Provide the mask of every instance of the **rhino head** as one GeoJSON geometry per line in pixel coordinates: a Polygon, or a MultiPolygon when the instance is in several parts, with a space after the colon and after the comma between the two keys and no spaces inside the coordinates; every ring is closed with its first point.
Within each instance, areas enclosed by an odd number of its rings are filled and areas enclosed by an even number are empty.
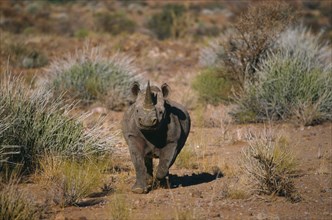
{"type": "Polygon", "coordinates": [[[147,86],[145,90],[141,90],[138,82],[134,82],[132,86],[131,91],[135,98],[136,98],[133,116],[135,120],[136,126],[141,130],[145,130],[147,131],[152,130],[156,130],[162,125],[166,115],[165,108],[165,102],[169,93],[169,87],[165,82],[161,87],[161,89],[155,86],[150,86],[150,82],[148,80],[147,86]]]}

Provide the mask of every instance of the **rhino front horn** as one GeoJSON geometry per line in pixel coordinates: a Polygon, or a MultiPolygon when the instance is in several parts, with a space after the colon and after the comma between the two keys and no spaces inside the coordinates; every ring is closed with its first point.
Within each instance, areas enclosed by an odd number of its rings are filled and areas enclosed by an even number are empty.
{"type": "Polygon", "coordinates": [[[148,80],[147,89],[146,87],[146,92],[144,102],[144,108],[148,109],[152,109],[153,107],[153,105],[151,93],[150,83],[148,80]]]}

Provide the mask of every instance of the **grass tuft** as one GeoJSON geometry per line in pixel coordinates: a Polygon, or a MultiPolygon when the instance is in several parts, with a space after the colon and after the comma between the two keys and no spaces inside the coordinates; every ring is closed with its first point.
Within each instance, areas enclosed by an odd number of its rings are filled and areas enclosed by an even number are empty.
{"type": "Polygon", "coordinates": [[[248,147],[243,149],[242,154],[242,160],[241,169],[248,180],[248,182],[253,192],[261,194],[284,196],[292,199],[295,192],[295,188],[291,177],[295,174],[296,165],[294,157],[292,153],[289,149],[289,145],[285,138],[281,137],[273,137],[273,135],[267,132],[259,137],[254,137],[250,142],[248,147]]]}
{"type": "Polygon", "coordinates": [[[70,101],[78,101],[83,104],[89,104],[96,101],[100,101],[106,104],[110,109],[117,110],[121,110],[126,105],[131,102],[130,89],[130,85],[136,80],[138,80],[138,71],[134,65],[132,59],[124,55],[116,54],[109,58],[104,57],[100,48],[86,48],[81,51],[77,51],[77,53],[64,59],[53,62],[48,69],[48,71],[50,78],[47,83],[47,87],[51,90],[54,96],[57,97],[64,93],[64,98],[70,101]]]}
{"type": "Polygon", "coordinates": [[[24,85],[22,78],[13,76],[9,74],[3,74],[0,80],[0,150],[0,159],[5,160],[9,163],[23,163],[23,171],[32,172],[38,165],[38,160],[41,155],[49,153],[55,153],[60,155],[69,156],[81,157],[94,154],[100,154],[106,152],[110,152],[112,146],[117,142],[116,138],[116,134],[106,136],[103,131],[101,126],[97,125],[87,130],[83,125],[83,119],[88,115],[83,115],[78,118],[73,118],[68,115],[72,108],[71,106],[65,105],[58,99],[52,99],[49,93],[42,90],[33,91],[30,87],[24,85]]]}
{"type": "Polygon", "coordinates": [[[110,216],[112,220],[128,220],[129,218],[129,210],[128,205],[126,202],[124,195],[119,194],[115,194],[109,206],[110,210],[110,216]]]}
{"type": "Polygon", "coordinates": [[[35,220],[45,218],[46,210],[46,203],[44,207],[39,205],[35,203],[34,199],[27,193],[23,191],[19,188],[19,182],[20,180],[17,173],[13,172],[9,177],[4,176],[3,172],[0,178],[0,219],[9,219],[24,220],[28,219],[35,220]]]}
{"type": "Polygon", "coordinates": [[[49,190],[53,195],[53,201],[63,207],[73,205],[79,205],[79,202],[90,194],[102,188],[105,183],[103,172],[107,169],[108,161],[106,158],[101,159],[91,158],[78,160],[74,158],[66,158],[54,155],[46,155],[40,161],[40,172],[38,176],[39,181],[44,185],[48,186],[49,190]]]}

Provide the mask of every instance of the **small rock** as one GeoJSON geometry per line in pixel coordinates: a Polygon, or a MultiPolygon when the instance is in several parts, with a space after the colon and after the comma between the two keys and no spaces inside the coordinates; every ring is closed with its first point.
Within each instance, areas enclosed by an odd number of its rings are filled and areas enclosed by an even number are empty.
{"type": "Polygon", "coordinates": [[[203,198],[202,192],[198,190],[194,190],[196,191],[192,192],[192,197],[201,198],[203,198]]]}
{"type": "Polygon", "coordinates": [[[264,220],[268,219],[268,216],[267,215],[263,213],[259,213],[259,215],[258,213],[256,217],[257,219],[258,220],[264,220]]]}
{"type": "Polygon", "coordinates": [[[96,107],[92,109],[91,112],[93,113],[97,113],[102,115],[106,115],[107,113],[107,109],[103,107],[96,107]]]}
{"type": "Polygon", "coordinates": [[[216,176],[221,174],[222,173],[220,168],[218,166],[214,166],[213,165],[212,170],[213,175],[217,175],[216,176]]]}

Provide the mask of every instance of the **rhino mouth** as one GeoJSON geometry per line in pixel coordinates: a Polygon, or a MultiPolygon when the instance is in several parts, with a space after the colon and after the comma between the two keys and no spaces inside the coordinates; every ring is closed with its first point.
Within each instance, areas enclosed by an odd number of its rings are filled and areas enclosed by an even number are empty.
{"type": "Polygon", "coordinates": [[[148,131],[151,130],[149,131],[153,130],[157,130],[159,127],[159,123],[155,124],[157,125],[150,126],[142,125],[140,124],[139,126],[140,130],[148,131]]]}

